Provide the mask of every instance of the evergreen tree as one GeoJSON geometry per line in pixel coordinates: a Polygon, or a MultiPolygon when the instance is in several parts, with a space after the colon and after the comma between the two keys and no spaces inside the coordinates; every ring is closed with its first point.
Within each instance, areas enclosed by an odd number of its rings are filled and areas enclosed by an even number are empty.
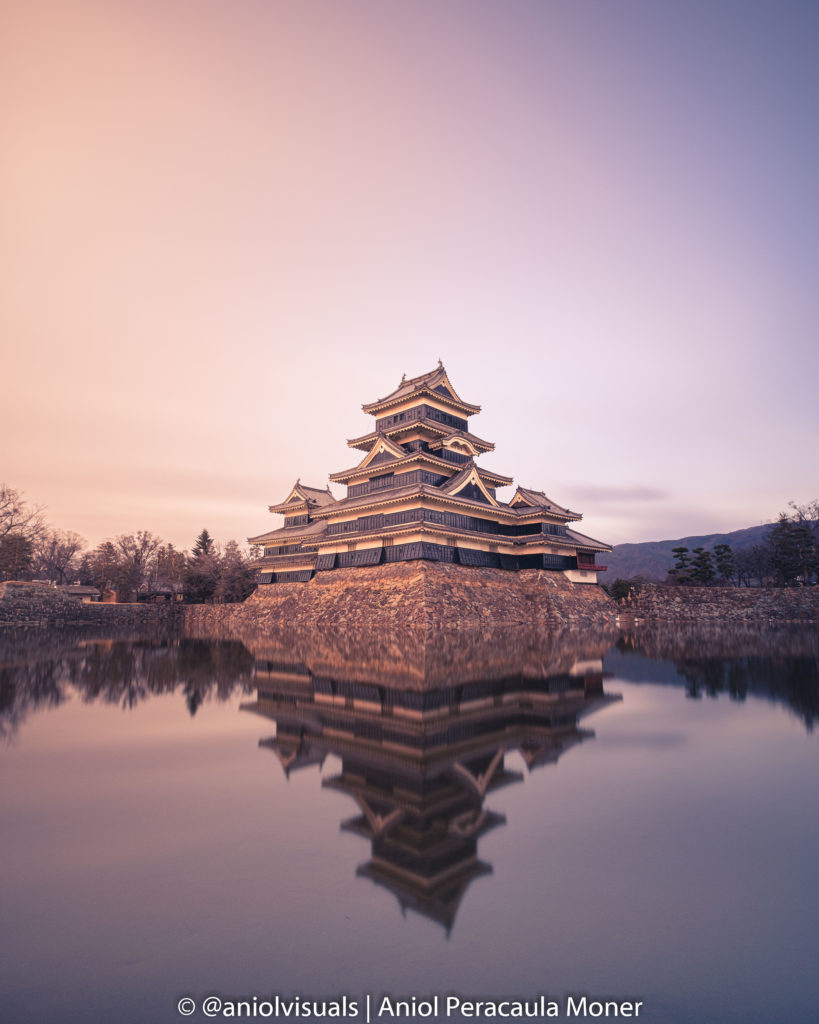
{"type": "Polygon", "coordinates": [[[725,543],[721,543],[714,546],[714,554],[717,572],[721,579],[727,582],[733,578],[735,571],[734,559],[732,550],[730,545],[725,543]]]}
{"type": "Polygon", "coordinates": [[[675,567],[669,571],[668,575],[679,585],[688,585],[691,581],[691,564],[689,556],[689,549],[684,546],[679,546],[671,550],[675,557],[675,567]]]}
{"type": "Polygon", "coordinates": [[[33,540],[19,533],[9,533],[0,538],[0,580],[26,580],[31,578],[33,570],[33,540]]]}
{"type": "Polygon", "coordinates": [[[699,584],[704,585],[708,585],[714,580],[715,576],[713,561],[711,553],[701,546],[693,550],[694,557],[692,561],[691,570],[692,578],[699,584]]]}
{"type": "Polygon", "coordinates": [[[213,540],[207,530],[203,529],[197,538],[187,563],[184,576],[185,594],[187,600],[193,603],[204,603],[212,601],[219,581],[220,570],[218,553],[213,540]]]}
{"type": "Polygon", "coordinates": [[[614,600],[621,601],[630,597],[639,590],[639,586],[626,579],[618,578],[608,587],[608,593],[614,600]]]}
{"type": "Polygon", "coordinates": [[[809,522],[798,519],[791,519],[783,511],[775,525],[771,528],[768,539],[771,564],[777,584],[781,586],[793,586],[799,582],[808,580],[816,564],[816,540],[809,522]]]}
{"type": "Polygon", "coordinates": [[[207,529],[203,529],[197,538],[192,551],[192,557],[194,558],[213,554],[214,542],[207,529]]]}

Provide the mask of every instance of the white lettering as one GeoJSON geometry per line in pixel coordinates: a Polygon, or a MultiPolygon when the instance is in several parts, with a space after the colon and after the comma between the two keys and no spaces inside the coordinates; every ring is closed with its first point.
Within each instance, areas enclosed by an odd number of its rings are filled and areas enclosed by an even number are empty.
{"type": "Polygon", "coordinates": [[[566,1017],[613,1017],[622,1016],[626,1017],[639,1016],[640,1010],[643,1006],[643,1002],[622,1001],[624,1002],[589,1000],[588,996],[583,996],[576,999],[570,995],[567,999],[566,1017]]]}

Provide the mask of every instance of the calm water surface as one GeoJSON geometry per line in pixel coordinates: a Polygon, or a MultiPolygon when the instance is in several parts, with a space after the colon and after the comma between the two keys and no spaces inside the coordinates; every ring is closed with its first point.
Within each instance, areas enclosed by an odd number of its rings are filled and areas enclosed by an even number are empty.
{"type": "Polygon", "coordinates": [[[760,642],[657,636],[593,642],[571,637],[545,651],[494,637],[448,638],[449,648],[414,665],[406,652],[380,662],[354,643],[289,651],[286,643],[92,640],[73,638],[7,645],[0,655],[2,902],[0,1021],[16,1022],[179,1022],[178,1000],[190,995],[199,1021],[205,996],[262,1001],[274,993],[312,1000],[458,993],[466,998],[525,999],[544,993],[564,1007],[567,994],[644,1002],[639,1020],[651,1022],[812,1022],[817,1020],[819,740],[813,723],[819,708],[815,636],[795,635],[760,642]]]}

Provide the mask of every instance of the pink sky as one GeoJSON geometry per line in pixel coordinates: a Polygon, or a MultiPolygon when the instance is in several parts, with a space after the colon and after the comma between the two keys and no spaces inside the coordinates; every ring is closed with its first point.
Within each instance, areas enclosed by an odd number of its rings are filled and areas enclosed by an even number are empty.
{"type": "Polygon", "coordinates": [[[612,543],[752,526],[819,494],[817,466],[817,127],[819,9],[812,3],[486,2],[352,2],[34,0],[6,7],[0,32],[2,359],[0,479],[46,506],[52,523],[95,542],[143,528],[186,548],[205,525],[220,540],[241,539],[277,525],[265,507],[283,498],[296,477],[316,486],[360,458],[344,441],[369,429],[360,407],[443,360],[463,398],[484,405],[473,430],[498,446],[482,463],[585,513],[585,530],[612,543]]]}

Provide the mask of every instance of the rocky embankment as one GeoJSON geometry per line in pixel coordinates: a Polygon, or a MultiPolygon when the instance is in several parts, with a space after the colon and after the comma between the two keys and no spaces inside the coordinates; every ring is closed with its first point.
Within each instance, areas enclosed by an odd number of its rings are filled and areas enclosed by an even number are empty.
{"type": "Polygon", "coordinates": [[[638,592],[627,602],[619,606],[621,611],[620,621],[646,620],[685,623],[717,624],[723,628],[778,623],[819,623],[819,587],[762,589],[723,587],[686,587],[657,584],[641,584],[638,592]]]}
{"type": "Polygon", "coordinates": [[[275,629],[285,623],[297,630],[352,630],[376,627],[389,631],[422,631],[435,627],[516,626],[538,630],[571,625],[614,625],[618,608],[599,587],[569,583],[562,575],[529,569],[516,573],[431,562],[416,561],[322,573],[306,584],[280,584],[259,588],[244,604],[233,606],[189,606],[182,611],[185,628],[208,631],[252,626],[275,629]]]}
{"type": "Polygon", "coordinates": [[[233,605],[85,604],[49,585],[11,582],[0,584],[0,628],[68,628],[89,626],[138,631],[174,628],[189,636],[239,639],[244,636],[335,637],[334,643],[359,647],[365,632],[394,642],[394,656],[399,659],[404,646],[433,631],[514,629],[526,644],[542,642],[565,630],[607,632],[619,626],[627,632],[650,622],[735,630],[819,623],[819,588],[780,589],[692,588],[644,584],[631,600],[617,604],[598,586],[571,583],[559,574],[530,569],[515,573],[432,562],[416,561],[321,573],[307,584],[280,584],[258,588],[245,603],[233,605]]]}

